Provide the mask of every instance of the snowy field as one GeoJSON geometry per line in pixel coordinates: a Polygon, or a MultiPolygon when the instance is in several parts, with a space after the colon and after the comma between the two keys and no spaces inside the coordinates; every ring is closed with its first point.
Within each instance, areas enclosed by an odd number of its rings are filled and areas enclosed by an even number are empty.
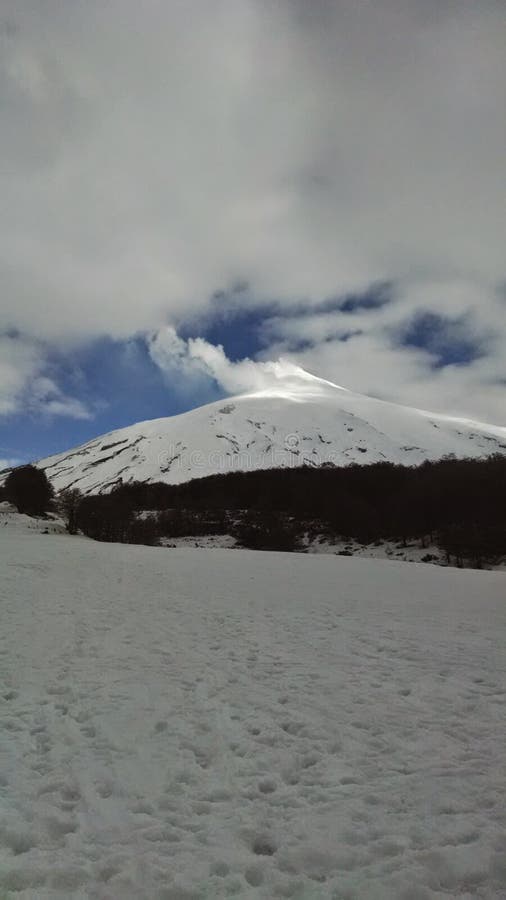
{"type": "MultiPolygon", "coordinates": [[[[433,557],[431,564],[447,566],[444,553],[435,545],[421,547],[419,542],[408,543],[405,548],[400,542],[384,540],[376,543],[362,544],[351,539],[330,541],[323,535],[319,535],[315,538],[306,539],[301,548],[301,552],[312,554],[326,554],[352,556],[362,558],[387,560],[391,559],[408,562],[422,562],[429,553],[433,557]]],[[[219,535],[188,536],[165,538],[160,538],[160,544],[169,548],[240,549],[240,545],[231,534],[219,535]]],[[[504,571],[506,567],[506,558],[493,566],[485,564],[484,568],[495,571],[504,571]]]]}
{"type": "Polygon", "coordinates": [[[0,899],[5,900],[204,900],[211,898],[356,898],[360,900],[506,898],[506,583],[504,575],[366,559],[108,545],[57,534],[41,535],[17,522],[0,528],[0,899]]]}

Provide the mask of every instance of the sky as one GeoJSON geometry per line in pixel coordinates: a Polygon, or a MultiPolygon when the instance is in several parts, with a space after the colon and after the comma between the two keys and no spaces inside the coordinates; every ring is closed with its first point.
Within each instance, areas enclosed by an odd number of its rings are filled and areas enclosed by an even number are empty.
{"type": "Polygon", "coordinates": [[[281,359],[349,388],[402,403],[506,425],[506,54],[506,8],[502,0],[195,0],[89,0],[82,4],[53,0],[0,0],[0,465],[46,455],[134,421],[172,414],[264,383],[270,370],[264,363],[281,359]]]}

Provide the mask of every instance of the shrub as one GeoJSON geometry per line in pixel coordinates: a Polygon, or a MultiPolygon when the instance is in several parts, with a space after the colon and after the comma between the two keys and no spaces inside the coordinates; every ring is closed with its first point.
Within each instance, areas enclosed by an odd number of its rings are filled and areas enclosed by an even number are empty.
{"type": "Polygon", "coordinates": [[[264,515],[239,525],[235,530],[235,536],[239,544],[248,549],[279,551],[291,552],[296,551],[300,548],[300,537],[298,531],[294,525],[281,516],[271,515],[264,515]]]}
{"type": "Polygon", "coordinates": [[[12,470],[7,477],[4,488],[5,499],[15,505],[19,512],[34,516],[43,515],[52,507],[53,489],[44,472],[31,465],[25,465],[12,470]]]}

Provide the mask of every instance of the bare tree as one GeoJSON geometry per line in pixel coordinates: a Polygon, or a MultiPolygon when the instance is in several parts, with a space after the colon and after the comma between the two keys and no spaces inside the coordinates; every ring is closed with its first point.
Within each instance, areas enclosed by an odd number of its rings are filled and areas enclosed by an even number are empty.
{"type": "Polygon", "coordinates": [[[69,534],[77,534],[77,511],[82,498],[81,492],[77,489],[63,489],[58,495],[58,509],[65,521],[67,530],[69,534]]]}

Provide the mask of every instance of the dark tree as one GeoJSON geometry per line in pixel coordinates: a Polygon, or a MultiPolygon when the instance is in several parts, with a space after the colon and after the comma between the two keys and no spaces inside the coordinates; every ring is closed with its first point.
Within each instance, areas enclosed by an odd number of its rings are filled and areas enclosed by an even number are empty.
{"type": "Polygon", "coordinates": [[[300,549],[300,536],[294,523],[281,516],[269,512],[256,515],[235,529],[235,535],[241,546],[249,549],[292,552],[300,549]]]}
{"type": "Polygon", "coordinates": [[[136,483],[119,486],[109,494],[84,498],[78,507],[78,527],[88,536],[101,540],[133,542],[151,540],[154,533],[158,537],[176,537],[184,535],[232,534],[245,546],[261,549],[295,550],[299,548],[302,534],[353,539],[365,543],[381,540],[398,540],[402,546],[413,540],[427,547],[436,541],[451,563],[478,566],[494,564],[506,556],[506,456],[502,454],[486,459],[443,459],[412,468],[384,462],[366,465],[308,467],[262,470],[213,475],[177,485],[136,483]],[[144,526],[142,511],[154,518],[144,526]]]}
{"type": "Polygon", "coordinates": [[[15,506],[19,512],[31,515],[43,515],[51,508],[53,497],[53,489],[44,472],[31,465],[25,465],[12,470],[7,477],[4,488],[5,498],[15,506]]]}
{"type": "Polygon", "coordinates": [[[61,491],[58,496],[58,509],[65,521],[67,530],[69,534],[76,534],[78,529],[77,526],[77,513],[79,505],[82,499],[82,493],[77,489],[67,489],[61,491]]]}

